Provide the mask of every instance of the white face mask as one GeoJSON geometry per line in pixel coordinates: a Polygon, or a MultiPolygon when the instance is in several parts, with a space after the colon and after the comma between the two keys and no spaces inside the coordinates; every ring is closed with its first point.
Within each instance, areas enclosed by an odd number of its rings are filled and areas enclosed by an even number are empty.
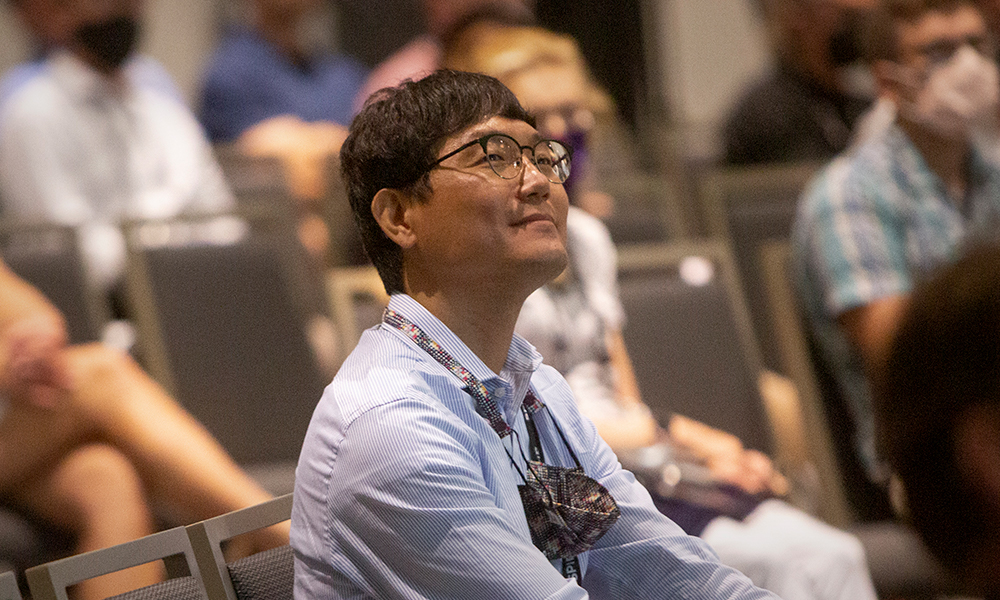
{"type": "Polygon", "coordinates": [[[914,97],[902,100],[899,107],[900,115],[912,122],[925,125],[941,135],[952,137],[964,137],[976,126],[994,118],[1000,101],[1000,78],[996,62],[987,58],[968,45],[963,45],[943,64],[929,67],[922,79],[913,71],[912,76],[900,79],[901,83],[916,90],[914,97]]]}

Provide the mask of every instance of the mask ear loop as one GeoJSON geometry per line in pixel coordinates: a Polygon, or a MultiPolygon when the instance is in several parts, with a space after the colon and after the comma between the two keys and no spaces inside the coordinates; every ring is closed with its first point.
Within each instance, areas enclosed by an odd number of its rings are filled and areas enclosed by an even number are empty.
{"type": "Polygon", "coordinates": [[[559,425],[557,421],[546,406],[544,406],[545,411],[559,435],[577,467],[578,468],[582,469],[582,466],[566,437],[559,425]]]}

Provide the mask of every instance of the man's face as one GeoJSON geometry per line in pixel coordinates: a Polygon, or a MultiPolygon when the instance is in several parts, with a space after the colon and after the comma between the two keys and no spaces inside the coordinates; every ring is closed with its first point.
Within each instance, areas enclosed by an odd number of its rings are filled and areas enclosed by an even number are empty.
{"type": "MultiPolygon", "coordinates": [[[[430,174],[431,194],[422,202],[414,202],[408,209],[414,234],[414,246],[408,252],[424,267],[437,270],[444,276],[461,273],[485,284],[503,281],[512,292],[531,291],[558,275],[567,264],[566,237],[567,195],[561,184],[550,183],[527,159],[522,174],[512,179],[502,179],[491,168],[480,145],[476,144],[442,162],[430,174]]],[[[467,143],[490,133],[501,133],[511,136],[522,146],[533,146],[541,138],[536,130],[523,121],[494,117],[476,125],[446,140],[438,155],[442,156],[467,143]]]]}
{"type": "Polygon", "coordinates": [[[967,43],[978,49],[982,43],[989,39],[985,22],[978,10],[970,5],[963,5],[949,13],[932,11],[911,22],[902,22],[897,25],[897,33],[899,56],[897,62],[902,65],[908,66],[921,73],[925,73],[931,68],[950,58],[952,52],[967,43]]]}
{"type": "Polygon", "coordinates": [[[56,4],[62,5],[62,9],[71,21],[74,28],[86,24],[100,22],[116,17],[126,16],[139,18],[141,5],[140,0],[56,0],[56,4]]]}
{"type": "Polygon", "coordinates": [[[514,92],[521,104],[534,114],[538,122],[539,129],[546,138],[562,139],[572,130],[588,129],[592,123],[593,117],[586,108],[588,85],[585,75],[581,70],[569,65],[544,65],[525,70],[509,78],[505,83],[514,92]],[[587,112],[587,116],[580,115],[587,112]]]}

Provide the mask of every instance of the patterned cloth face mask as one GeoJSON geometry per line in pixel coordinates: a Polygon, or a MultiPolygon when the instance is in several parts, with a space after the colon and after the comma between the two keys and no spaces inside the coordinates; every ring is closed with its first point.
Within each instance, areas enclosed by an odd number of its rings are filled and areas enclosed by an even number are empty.
{"type": "Polygon", "coordinates": [[[569,468],[528,461],[528,472],[524,485],[518,486],[525,512],[533,544],[549,559],[569,559],[589,550],[617,522],[620,512],[612,496],[605,487],[585,474],[581,467],[569,468]]]}
{"type": "MultiPolygon", "coordinates": [[[[614,525],[620,514],[617,504],[607,489],[597,481],[587,476],[557,423],[552,421],[577,466],[572,468],[546,464],[532,416],[546,406],[529,390],[522,409],[529,435],[530,460],[525,459],[527,474],[521,471],[508,450],[508,456],[525,484],[518,486],[533,544],[550,560],[563,559],[564,576],[579,576],[579,566],[575,557],[591,548],[614,525]]],[[[487,420],[502,440],[514,431],[503,421],[498,407],[483,384],[413,323],[395,311],[386,309],[382,322],[410,337],[422,349],[466,384],[466,390],[475,400],[477,413],[487,420]]]]}

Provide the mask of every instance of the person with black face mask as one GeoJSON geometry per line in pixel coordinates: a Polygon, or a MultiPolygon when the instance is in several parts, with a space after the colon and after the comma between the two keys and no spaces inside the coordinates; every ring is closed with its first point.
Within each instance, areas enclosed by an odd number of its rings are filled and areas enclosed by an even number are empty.
{"type": "Polygon", "coordinates": [[[760,5],[775,52],[776,66],[772,72],[751,86],[736,103],[727,118],[723,129],[724,161],[730,164],[749,164],[828,160],[846,148],[851,138],[851,131],[872,102],[874,91],[869,71],[862,60],[859,26],[871,0],[760,0],[760,5]]]}
{"type": "Polygon", "coordinates": [[[94,284],[110,293],[120,282],[124,260],[124,245],[118,225],[122,219],[168,217],[187,211],[215,212],[231,208],[233,199],[200,126],[183,103],[161,67],[148,58],[136,56],[141,4],[138,0],[18,0],[28,23],[48,24],[42,32],[49,47],[42,67],[12,90],[0,107],[0,196],[5,217],[80,227],[82,251],[94,284]]]}

